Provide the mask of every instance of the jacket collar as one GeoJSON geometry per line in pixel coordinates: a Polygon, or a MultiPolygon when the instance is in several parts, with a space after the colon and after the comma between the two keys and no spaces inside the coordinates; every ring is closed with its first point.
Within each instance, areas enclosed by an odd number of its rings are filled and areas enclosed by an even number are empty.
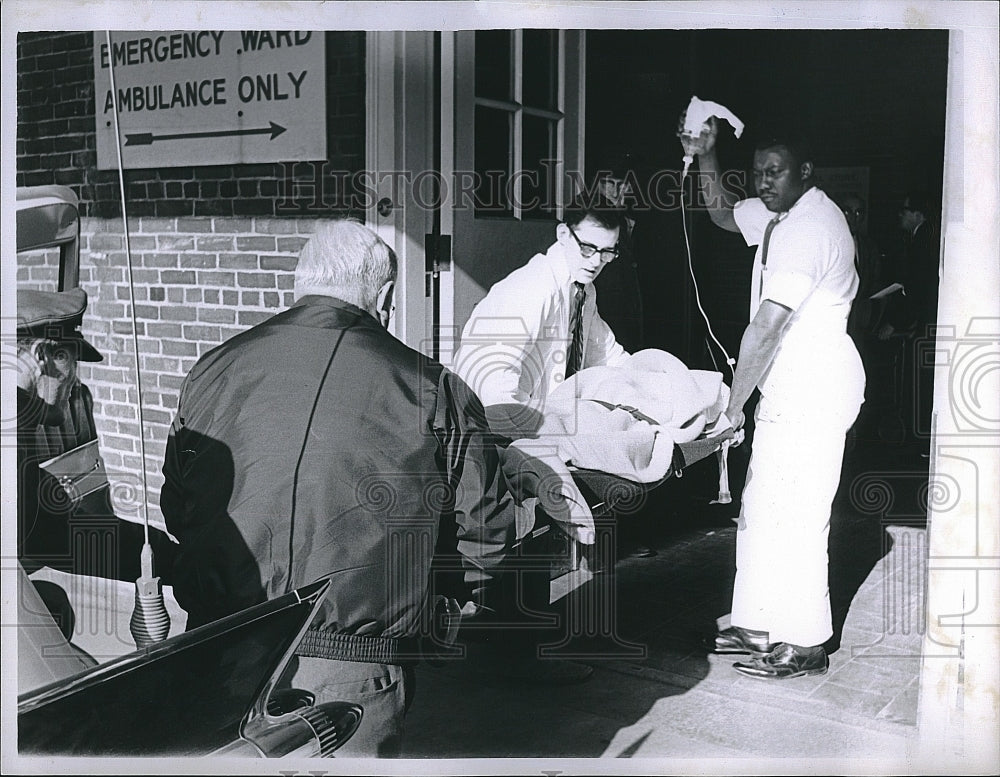
{"type": "Polygon", "coordinates": [[[353,304],[335,297],[322,295],[311,294],[306,295],[295,301],[289,310],[323,307],[337,309],[369,321],[382,328],[376,318],[366,311],[353,304]]]}

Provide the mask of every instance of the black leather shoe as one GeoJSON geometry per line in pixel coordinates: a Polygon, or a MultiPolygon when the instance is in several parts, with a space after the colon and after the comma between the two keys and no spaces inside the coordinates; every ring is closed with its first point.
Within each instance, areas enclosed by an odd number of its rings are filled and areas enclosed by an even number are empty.
{"type": "Polygon", "coordinates": [[[803,647],[785,643],[779,643],[770,654],[744,662],[736,662],[733,667],[742,674],[763,679],[785,679],[802,676],[824,674],[828,671],[829,661],[826,651],[822,646],[803,647]]]}
{"type": "Polygon", "coordinates": [[[703,644],[710,652],[718,654],[750,654],[754,656],[762,656],[768,654],[776,645],[768,641],[768,633],[748,630],[740,627],[731,626],[706,639],[703,644]]]}

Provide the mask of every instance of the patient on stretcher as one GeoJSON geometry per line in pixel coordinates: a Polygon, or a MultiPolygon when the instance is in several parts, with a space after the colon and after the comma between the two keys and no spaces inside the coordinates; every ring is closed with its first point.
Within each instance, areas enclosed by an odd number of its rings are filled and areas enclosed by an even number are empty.
{"type": "MultiPolygon", "coordinates": [[[[573,480],[570,468],[600,471],[643,484],[655,484],[670,475],[675,445],[725,431],[730,425],[723,412],[728,401],[729,388],[723,383],[721,373],[688,369],[679,359],[664,351],[649,349],[632,354],[624,365],[615,367],[599,366],[579,371],[550,393],[541,412],[518,405],[493,405],[485,408],[492,428],[513,442],[508,446],[505,470],[515,495],[538,498],[538,484],[544,485],[543,508],[567,533],[585,544],[593,541],[593,519],[588,505],[573,480]]],[[[533,516],[523,515],[518,529],[529,529],[533,516]]],[[[533,510],[533,501],[524,504],[533,510]]]]}

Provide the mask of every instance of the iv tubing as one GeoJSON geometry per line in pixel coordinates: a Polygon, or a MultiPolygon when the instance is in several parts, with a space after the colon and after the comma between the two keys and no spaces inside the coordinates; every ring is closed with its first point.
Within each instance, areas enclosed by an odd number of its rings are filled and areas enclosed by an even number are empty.
{"type": "MultiPolygon", "coordinates": [[[[685,241],[689,271],[695,293],[695,300],[698,308],[706,324],[707,330],[710,337],[726,357],[726,363],[729,367],[733,380],[736,374],[734,370],[735,360],[730,355],[715,335],[708,317],[701,303],[699,290],[693,267],[693,261],[688,232],[688,227],[686,219],[686,209],[684,201],[684,182],[686,178],[687,162],[685,158],[685,168],[681,180],[681,195],[680,199],[681,207],[682,225],[685,241]]],[[[692,197],[697,196],[696,187],[692,186],[692,197]]]]}

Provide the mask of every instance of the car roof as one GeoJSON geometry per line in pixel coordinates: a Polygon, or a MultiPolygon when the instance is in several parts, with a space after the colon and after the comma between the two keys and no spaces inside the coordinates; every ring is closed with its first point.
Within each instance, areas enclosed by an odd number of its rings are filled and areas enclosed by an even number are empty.
{"type": "Polygon", "coordinates": [[[54,185],[50,186],[18,187],[16,191],[16,248],[19,252],[59,247],[60,255],[59,290],[77,286],[79,275],[79,236],[80,232],[79,203],[77,195],[69,187],[54,185]]]}

